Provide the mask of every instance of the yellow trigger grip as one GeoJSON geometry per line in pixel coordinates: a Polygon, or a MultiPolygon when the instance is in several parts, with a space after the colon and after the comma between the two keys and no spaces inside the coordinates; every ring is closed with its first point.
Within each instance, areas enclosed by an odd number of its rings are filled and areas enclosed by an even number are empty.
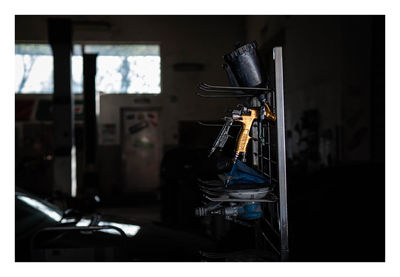
{"type": "MultiPolygon", "coordinates": [[[[250,134],[250,130],[254,121],[254,120],[258,118],[258,113],[259,113],[258,109],[251,109],[250,115],[243,115],[238,119],[234,121],[240,121],[243,125],[238,141],[236,149],[236,157],[241,153],[245,153],[247,148],[248,143],[251,138],[249,134],[250,134]]],[[[272,113],[268,105],[266,103],[265,108],[265,118],[268,120],[272,121],[276,121],[276,114],[272,113]]]]}

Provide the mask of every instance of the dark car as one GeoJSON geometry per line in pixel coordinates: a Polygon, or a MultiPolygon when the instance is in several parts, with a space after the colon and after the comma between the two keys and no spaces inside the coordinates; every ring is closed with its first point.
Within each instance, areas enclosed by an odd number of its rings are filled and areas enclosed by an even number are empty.
{"type": "Polygon", "coordinates": [[[63,211],[56,206],[40,198],[25,192],[17,191],[15,200],[16,218],[15,225],[16,261],[201,261],[200,251],[206,251],[214,248],[214,243],[206,237],[168,228],[156,223],[141,223],[113,216],[105,216],[97,214],[84,215],[72,210],[63,211]]]}

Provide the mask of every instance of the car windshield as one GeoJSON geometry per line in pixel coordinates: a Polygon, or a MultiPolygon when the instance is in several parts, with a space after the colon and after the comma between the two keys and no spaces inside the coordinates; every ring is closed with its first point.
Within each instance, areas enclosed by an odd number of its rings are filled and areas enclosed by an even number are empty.
{"type": "Polygon", "coordinates": [[[56,206],[49,203],[40,199],[30,195],[22,193],[17,193],[16,196],[17,199],[30,208],[35,210],[36,212],[41,214],[45,216],[49,219],[53,221],[59,222],[62,218],[63,213],[62,210],[57,207],[56,206]]]}
{"type": "MultiPolygon", "coordinates": [[[[89,226],[92,220],[88,217],[84,217],[76,219],[67,218],[63,218],[63,211],[56,206],[30,194],[17,192],[16,195],[16,225],[18,230],[18,234],[28,231],[38,226],[42,226],[51,225],[55,223],[65,223],[76,222],[76,227],[82,227],[89,226]]],[[[140,226],[121,222],[105,221],[102,220],[97,223],[100,226],[113,226],[122,229],[128,237],[133,237],[140,230],[140,226]]],[[[99,230],[102,232],[119,235],[119,231],[112,229],[99,230]]]]}

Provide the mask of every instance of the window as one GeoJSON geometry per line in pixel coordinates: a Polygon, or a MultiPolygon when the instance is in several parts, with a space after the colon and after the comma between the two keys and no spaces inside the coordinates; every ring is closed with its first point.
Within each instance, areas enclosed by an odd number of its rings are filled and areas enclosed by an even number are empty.
{"type": "MultiPolygon", "coordinates": [[[[71,88],[74,93],[82,93],[83,89],[83,67],[82,48],[87,53],[97,53],[96,90],[105,93],[148,93],[157,94],[161,92],[161,70],[160,49],[159,45],[109,45],[75,44],[71,62],[72,79],[71,88]]],[[[16,93],[53,93],[53,58],[50,45],[44,44],[16,44],[15,49],[15,54],[16,70],[15,87],[16,93]]]]}
{"type": "Polygon", "coordinates": [[[51,93],[53,90],[53,61],[51,49],[49,45],[35,44],[17,44],[15,47],[15,66],[16,70],[15,81],[16,82],[15,87],[16,93],[51,93]]]}

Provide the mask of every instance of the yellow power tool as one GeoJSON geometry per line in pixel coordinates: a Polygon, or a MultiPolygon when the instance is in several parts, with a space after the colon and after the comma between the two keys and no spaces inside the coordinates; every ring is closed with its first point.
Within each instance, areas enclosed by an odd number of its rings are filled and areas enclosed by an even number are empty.
{"type": "MultiPolygon", "coordinates": [[[[233,120],[243,123],[242,129],[240,134],[238,140],[235,153],[234,162],[235,163],[240,154],[245,155],[248,143],[252,138],[250,135],[250,131],[253,124],[254,120],[259,118],[259,113],[260,113],[259,109],[253,109],[243,108],[242,115],[238,118],[233,120]]],[[[276,115],[272,112],[267,104],[265,104],[265,119],[272,121],[276,121],[276,115]]]]}

